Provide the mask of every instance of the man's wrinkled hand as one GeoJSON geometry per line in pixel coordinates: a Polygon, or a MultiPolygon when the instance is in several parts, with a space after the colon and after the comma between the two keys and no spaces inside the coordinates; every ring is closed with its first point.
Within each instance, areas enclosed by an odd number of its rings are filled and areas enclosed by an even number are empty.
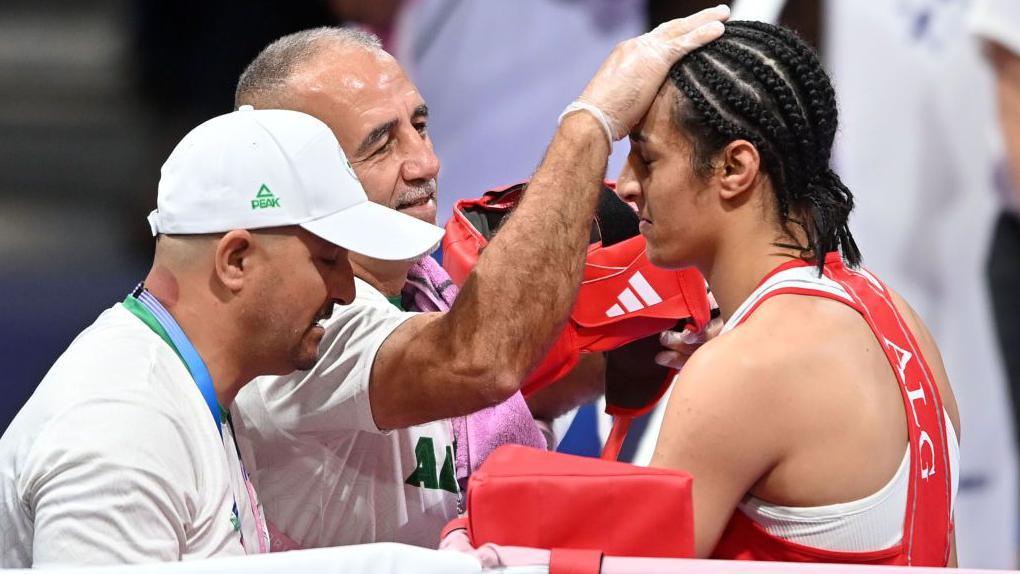
{"type": "Polygon", "coordinates": [[[660,365],[674,369],[681,369],[693,353],[704,344],[719,334],[723,325],[722,318],[714,318],[702,331],[664,331],[660,336],[660,342],[666,350],[659,352],[655,357],[655,362],[660,365]]]}
{"type": "Polygon", "coordinates": [[[603,63],[578,100],[568,108],[564,115],[575,110],[584,110],[599,119],[611,140],[624,138],[647,112],[673,64],[692,51],[720,37],[725,29],[722,23],[729,15],[729,9],[725,4],[696,13],[689,17],[665,22],[646,34],[620,43],[603,63]]]}

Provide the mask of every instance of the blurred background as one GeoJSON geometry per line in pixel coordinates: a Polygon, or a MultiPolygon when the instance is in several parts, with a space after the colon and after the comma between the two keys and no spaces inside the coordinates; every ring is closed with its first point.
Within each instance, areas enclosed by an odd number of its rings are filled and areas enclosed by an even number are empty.
{"type": "MultiPolygon", "coordinates": [[[[361,25],[379,33],[420,89],[431,109],[430,129],[440,161],[440,218],[446,220],[454,200],[527,178],[538,163],[563,107],[577,95],[614,44],[665,21],[717,3],[692,0],[123,0],[4,0],[0,5],[0,354],[3,366],[0,429],[4,429],[61,352],[103,309],[120,300],[146,273],[154,244],[144,217],[154,206],[159,167],[176,142],[199,122],[230,110],[237,76],[262,47],[286,33],[321,25],[361,25]]],[[[834,166],[858,198],[852,225],[868,266],[907,298],[928,323],[941,348],[960,403],[963,423],[963,468],[956,516],[961,566],[1015,568],[1018,534],[1015,426],[1008,375],[1020,385],[1020,225],[1016,219],[1018,162],[1011,165],[1002,134],[1020,131],[1020,115],[1009,116],[1008,102],[1020,102],[1020,0],[737,0],[736,17],[780,22],[793,28],[818,49],[836,84],[842,114],[834,166]]],[[[596,452],[609,427],[596,404],[581,410],[562,447],[577,453],[596,452]]],[[[660,414],[654,412],[633,430],[624,451],[637,464],[648,460],[660,414]]],[[[624,141],[610,161],[609,178],[614,177],[626,152],[624,141]]]]}

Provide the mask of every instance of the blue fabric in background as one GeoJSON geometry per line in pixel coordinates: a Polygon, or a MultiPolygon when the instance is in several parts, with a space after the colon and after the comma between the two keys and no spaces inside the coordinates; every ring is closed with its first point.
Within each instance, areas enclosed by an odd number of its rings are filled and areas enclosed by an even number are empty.
{"type": "MultiPolygon", "coordinates": [[[[598,429],[598,419],[604,415],[600,413],[596,403],[590,403],[579,408],[571,425],[557,448],[558,452],[583,456],[600,457],[603,445],[598,429]]],[[[647,413],[632,420],[625,440],[620,450],[619,461],[624,462],[633,462],[639,446],[648,430],[651,413],[647,413]]]]}
{"type": "Polygon", "coordinates": [[[144,276],[145,269],[141,266],[135,269],[104,270],[95,268],[75,270],[66,268],[42,271],[7,273],[0,276],[0,359],[3,369],[0,403],[0,433],[6,428],[56,360],[80,332],[94,321],[102,311],[120,301],[144,276]]]}
{"type": "Polygon", "coordinates": [[[598,411],[595,403],[590,403],[579,408],[571,425],[561,441],[557,449],[558,452],[582,456],[599,457],[602,446],[599,438],[597,424],[598,411]]]}

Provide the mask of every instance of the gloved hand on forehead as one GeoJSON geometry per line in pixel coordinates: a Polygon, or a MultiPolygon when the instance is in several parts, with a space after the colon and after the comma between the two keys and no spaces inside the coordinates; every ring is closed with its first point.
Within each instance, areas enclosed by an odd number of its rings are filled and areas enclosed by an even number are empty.
{"type": "Polygon", "coordinates": [[[722,22],[729,17],[729,9],[725,4],[696,13],[688,17],[665,22],[646,34],[619,43],[604,62],[576,102],[567,107],[563,115],[582,110],[595,116],[602,124],[611,142],[625,137],[647,112],[673,64],[692,51],[720,37],[725,29],[722,22]]]}

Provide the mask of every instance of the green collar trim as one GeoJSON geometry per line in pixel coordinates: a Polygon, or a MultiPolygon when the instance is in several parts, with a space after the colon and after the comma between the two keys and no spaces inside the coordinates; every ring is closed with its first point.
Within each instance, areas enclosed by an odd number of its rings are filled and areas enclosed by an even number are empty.
{"type": "Polygon", "coordinates": [[[166,331],[151,312],[134,297],[130,295],[121,303],[126,309],[138,318],[170,346],[185,366],[187,368],[188,366],[180,352],[174,344],[166,331]]]}

